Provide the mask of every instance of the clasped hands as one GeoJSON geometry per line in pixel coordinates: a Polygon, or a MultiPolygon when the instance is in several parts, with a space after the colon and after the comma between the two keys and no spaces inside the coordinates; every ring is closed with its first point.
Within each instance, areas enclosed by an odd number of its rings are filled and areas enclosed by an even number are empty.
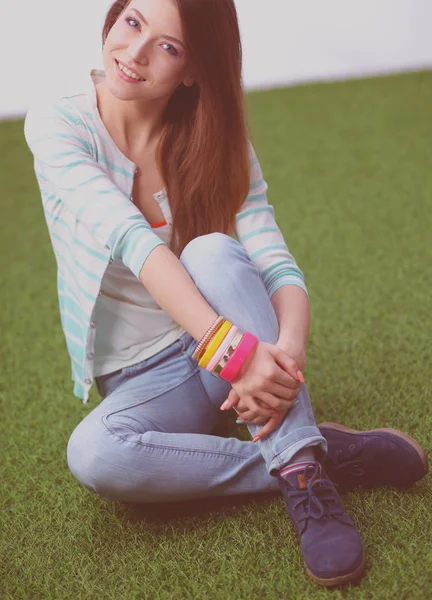
{"type": "Polygon", "coordinates": [[[304,368],[304,352],[297,353],[297,361],[276,345],[263,342],[258,342],[233,382],[231,382],[232,388],[227,399],[221,406],[221,410],[228,410],[234,408],[242,421],[246,423],[265,424],[253,439],[254,442],[264,438],[272,431],[280,425],[286,414],[293,406],[304,382],[304,378],[300,369],[304,368]]]}

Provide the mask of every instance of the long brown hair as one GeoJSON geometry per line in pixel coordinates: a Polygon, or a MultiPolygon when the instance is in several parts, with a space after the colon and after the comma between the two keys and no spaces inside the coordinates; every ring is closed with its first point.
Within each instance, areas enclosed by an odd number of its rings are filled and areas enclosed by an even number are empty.
{"type": "MultiPolygon", "coordinates": [[[[235,216],[248,194],[250,185],[248,130],[245,113],[245,100],[242,85],[242,51],[237,15],[233,0],[176,0],[181,18],[186,49],[193,66],[196,80],[193,86],[187,87],[181,84],[173,94],[165,110],[163,130],[157,151],[158,165],[167,189],[173,221],[171,250],[179,257],[186,244],[196,237],[214,232],[232,233],[235,223],[235,216]]],[[[104,24],[102,38],[104,44],[110,30],[132,0],[116,0],[109,9],[104,24]]]]}

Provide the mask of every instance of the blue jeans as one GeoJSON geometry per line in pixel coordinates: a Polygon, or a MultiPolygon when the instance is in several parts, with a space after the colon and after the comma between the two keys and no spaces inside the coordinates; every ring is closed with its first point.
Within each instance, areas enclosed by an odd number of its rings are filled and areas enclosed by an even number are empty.
{"type": "MultiPolygon", "coordinates": [[[[322,456],[327,452],[326,442],[315,423],[307,389],[304,384],[295,404],[279,427],[265,439],[257,443],[216,436],[211,433],[218,421],[221,406],[231,389],[231,384],[210,374],[190,358],[198,342],[186,331],[181,337],[164,350],[145,360],[96,379],[102,400],[76,427],[69,440],[67,450],[68,465],[75,477],[88,489],[109,500],[137,502],[166,502],[205,497],[276,491],[279,487],[274,472],[289,462],[298,451],[306,446],[318,446],[322,456]]],[[[241,244],[227,235],[214,233],[196,238],[185,247],[180,259],[202,294],[217,313],[232,322],[243,331],[250,331],[262,341],[276,345],[279,333],[278,321],[257,267],[241,244]]],[[[249,430],[253,437],[262,426],[249,423],[249,430]]]]}

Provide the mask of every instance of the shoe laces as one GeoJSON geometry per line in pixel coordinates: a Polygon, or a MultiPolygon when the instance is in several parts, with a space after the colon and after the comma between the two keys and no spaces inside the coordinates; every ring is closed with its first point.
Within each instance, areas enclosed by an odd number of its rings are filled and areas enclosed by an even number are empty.
{"type": "Polygon", "coordinates": [[[348,453],[341,448],[337,449],[332,455],[327,457],[327,462],[331,464],[332,470],[337,472],[340,476],[342,473],[344,476],[349,475],[356,477],[360,477],[364,475],[364,470],[361,457],[363,450],[362,446],[356,448],[355,444],[351,444],[348,449],[348,453]]]}
{"type": "Polygon", "coordinates": [[[324,517],[335,518],[339,515],[343,515],[344,511],[341,507],[334,484],[329,479],[319,477],[321,467],[317,464],[313,466],[314,471],[311,474],[311,466],[305,467],[304,476],[306,487],[301,489],[289,490],[287,495],[295,500],[292,506],[293,511],[297,511],[300,506],[303,508],[303,514],[296,518],[298,524],[311,518],[318,520],[324,517]]]}

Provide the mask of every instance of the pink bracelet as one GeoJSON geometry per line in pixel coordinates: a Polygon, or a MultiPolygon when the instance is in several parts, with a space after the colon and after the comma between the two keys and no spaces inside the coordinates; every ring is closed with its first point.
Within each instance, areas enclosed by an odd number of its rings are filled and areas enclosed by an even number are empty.
{"type": "Polygon", "coordinates": [[[229,382],[233,381],[248,357],[258,342],[258,338],[249,332],[245,332],[241,340],[227,364],[225,366],[219,374],[219,377],[229,382]]]}
{"type": "Polygon", "coordinates": [[[228,347],[228,346],[238,331],[238,329],[236,326],[232,326],[226,336],[222,341],[219,347],[212,358],[209,362],[206,368],[207,371],[212,372],[222,357],[228,347]]]}

